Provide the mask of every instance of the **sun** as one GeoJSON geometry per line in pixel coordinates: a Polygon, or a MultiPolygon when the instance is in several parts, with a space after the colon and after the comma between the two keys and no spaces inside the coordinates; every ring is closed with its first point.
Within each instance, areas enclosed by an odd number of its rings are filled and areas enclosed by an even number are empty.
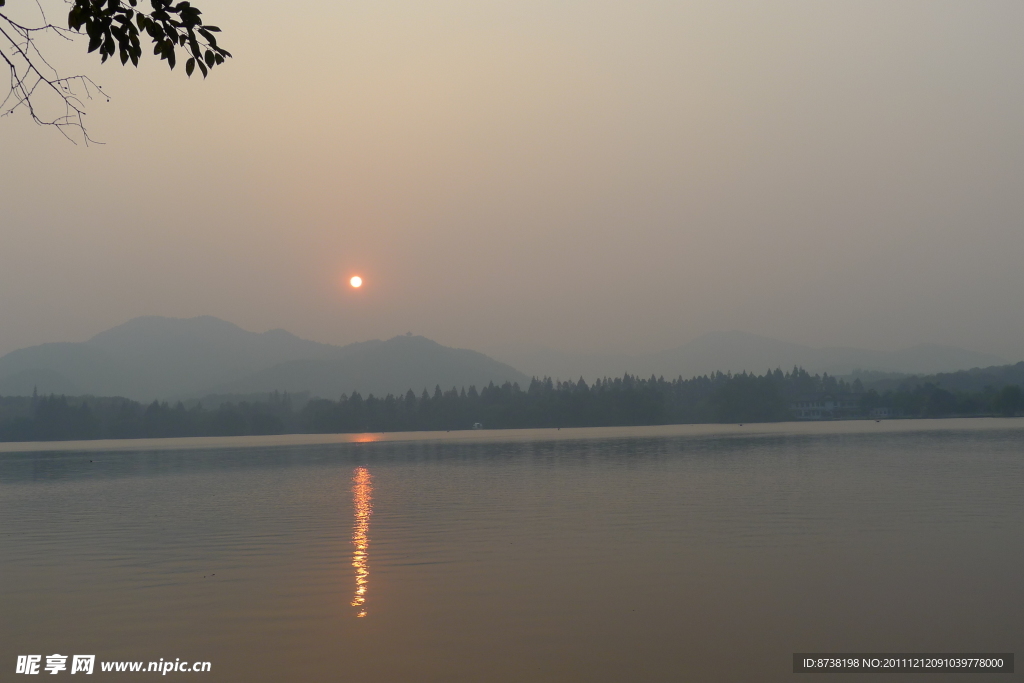
{"type": "Polygon", "coordinates": [[[359,276],[353,276],[350,280],[350,285],[354,288],[359,288],[362,286],[363,282],[362,278],[359,276]]]}

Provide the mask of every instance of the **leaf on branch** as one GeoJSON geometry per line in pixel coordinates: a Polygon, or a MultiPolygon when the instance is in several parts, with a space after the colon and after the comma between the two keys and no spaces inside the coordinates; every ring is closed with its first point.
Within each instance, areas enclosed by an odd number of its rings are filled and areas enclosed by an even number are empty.
{"type": "Polygon", "coordinates": [[[182,48],[206,76],[209,69],[224,62],[231,54],[219,46],[214,35],[222,30],[216,26],[202,24],[200,10],[185,0],[172,5],[171,0],[150,0],[151,12],[137,10],[137,0],[106,0],[70,0],[72,5],[68,17],[69,28],[84,32],[89,38],[89,52],[99,50],[102,63],[117,53],[124,65],[129,59],[136,67],[141,56],[140,31],[145,33],[154,46],[154,54],[167,62],[172,70],[176,63],[176,48],[182,48]]]}
{"type": "MultiPolygon", "coordinates": [[[[214,66],[221,65],[233,55],[218,44],[219,27],[202,23],[202,12],[186,0],[150,0],[140,5],[139,0],[65,0],[68,7],[67,29],[48,24],[38,27],[21,26],[0,12],[0,23],[13,29],[17,35],[0,32],[0,39],[5,39],[12,45],[12,57],[6,61],[11,73],[11,96],[0,102],[0,117],[24,106],[35,123],[53,126],[70,139],[65,129],[80,130],[86,144],[93,142],[85,130],[83,117],[85,113],[83,99],[92,99],[96,94],[110,101],[103,89],[86,76],[62,76],[53,70],[35,43],[33,37],[51,31],[67,39],[75,32],[88,38],[87,53],[98,53],[102,64],[115,57],[125,66],[129,60],[137,67],[143,52],[142,40],[153,46],[153,54],[168,63],[170,70],[175,68],[180,49],[184,54],[186,75],[191,78],[197,67],[205,79],[214,66]],[[40,116],[34,102],[38,89],[47,89],[62,99],[66,109],[65,113],[51,119],[40,116]],[[18,65],[10,59],[22,60],[18,65]]],[[[0,9],[7,6],[7,0],[0,0],[0,9]]]]}

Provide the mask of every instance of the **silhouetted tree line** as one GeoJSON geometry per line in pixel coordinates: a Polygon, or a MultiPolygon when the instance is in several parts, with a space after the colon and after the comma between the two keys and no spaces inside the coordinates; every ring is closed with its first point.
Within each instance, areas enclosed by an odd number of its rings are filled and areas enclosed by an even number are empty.
{"type": "Polygon", "coordinates": [[[860,413],[869,415],[881,408],[887,408],[894,417],[941,417],[991,415],[1014,416],[1024,411],[1024,393],[1019,385],[1006,386],[999,390],[989,387],[981,391],[966,391],[948,390],[929,383],[898,390],[888,390],[881,394],[872,388],[862,394],[859,399],[860,413]]]}
{"type": "Polygon", "coordinates": [[[103,439],[279,434],[291,431],[296,416],[287,395],[275,394],[265,401],[255,402],[223,403],[216,409],[206,409],[199,403],[187,408],[181,401],[174,404],[156,401],[146,404],[123,398],[76,397],[54,396],[0,399],[0,441],[103,439]]]}
{"type": "Polygon", "coordinates": [[[793,420],[793,402],[808,397],[846,397],[846,404],[857,406],[847,416],[869,416],[884,408],[894,417],[939,417],[969,415],[1016,415],[1024,410],[1024,396],[1019,385],[973,392],[951,391],[929,384],[883,392],[865,390],[858,379],[851,383],[826,375],[811,375],[800,367],[785,373],[778,368],[763,375],[715,373],[690,379],[639,378],[631,375],[602,379],[588,385],[582,378],[574,383],[535,378],[525,389],[514,383],[477,387],[425,390],[418,396],[411,390],[402,396],[342,395],[339,400],[316,399],[295,410],[288,395],[275,393],[265,400],[221,404],[218,408],[155,401],[147,405],[129,399],[56,396],[0,399],[0,441],[165,437],[470,429],[477,422],[489,428],[580,427],[732,422],[764,422],[793,420]]]}

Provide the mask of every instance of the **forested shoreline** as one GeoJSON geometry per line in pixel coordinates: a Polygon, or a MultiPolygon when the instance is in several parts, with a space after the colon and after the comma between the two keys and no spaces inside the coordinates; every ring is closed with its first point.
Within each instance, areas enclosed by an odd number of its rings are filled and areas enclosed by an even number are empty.
{"type": "Polygon", "coordinates": [[[119,397],[70,397],[62,396],[0,397],[0,441],[20,441],[254,435],[297,433],[340,433],[471,429],[476,423],[488,428],[535,428],[786,421],[799,418],[795,406],[829,402],[837,407],[826,415],[833,419],[1015,415],[1024,410],[1021,386],[986,387],[976,391],[949,390],[927,383],[884,390],[866,389],[859,380],[851,382],[794,368],[790,373],[774,370],[763,375],[715,373],[690,379],[639,378],[630,375],[593,382],[556,382],[549,378],[532,380],[525,389],[514,383],[477,387],[409,391],[403,396],[343,395],[337,400],[317,399],[299,402],[287,394],[276,393],[253,400],[224,401],[217,405],[154,402],[147,404],[119,397]]]}

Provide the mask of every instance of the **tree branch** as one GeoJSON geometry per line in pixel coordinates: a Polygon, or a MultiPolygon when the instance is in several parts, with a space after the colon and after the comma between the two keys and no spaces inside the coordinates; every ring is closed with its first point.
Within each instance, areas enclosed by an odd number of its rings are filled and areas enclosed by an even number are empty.
{"type": "MultiPolygon", "coordinates": [[[[8,95],[0,103],[0,118],[24,108],[36,124],[54,127],[74,143],[69,133],[76,128],[86,144],[94,142],[88,135],[84,124],[85,106],[83,99],[92,100],[95,92],[110,101],[107,95],[88,75],[62,76],[47,60],[36,43],[37,36],[53,33],[66,40],[89,37],[88,52],[99,51],[102,63],[117,52],[122,65],[130,61],[136,67],[142,54],[141,44],[143,37],[154,44],[154,52],[173,70],[179,48],[188,56],[185,66],[186,75],[191,76],[197,67],[205,78],[213,67],[224,63],[232,55],[219,46],[214,34],[220,32],[219,27],[202,24],[201,11],[185,0],[172,5],[172,0],[150,0],[151,12],[137,10],[138,0],[64,0],[70,6],[67,29],[49,22],[39,0],[35,0],[41,19],[38,25],[26,25],[0,12],[0,60],[7,65],[10,79],[8,95]],[[63,104],[63,113],[52,117],[40,113],[38,98],[53,95],[63,104]]],[[[0,0],[0,9],[7,4],[7,0],[0,0]]]]}
{"type": "Polygon", "coordinates": [[[0,49],[0,57],[9,69],[9,93],[0,104],[0,117],[9,115],[21,108],[27,109],[31,119],[39,125],[55,127],[68,140],[75,142],[68,129],[77,129],[86,145],[97,141],[90,139],[84,124],[85,108],[79,93],[87,99],[92,99],[93,92],[106,97],[106,93],[88,77],[83,75],[60,77],[38,49],[34,41],[35,35],[42,32],[51,32],[71,40],[72,31],[48,24],[36,27],[27,27],[0,13],[0,36],[8,49],[0,49]],[[63,113],[52,117],[41,116],[37,104],[40,89],[48,91],[57,97],[63,105],[63,113]]]}

